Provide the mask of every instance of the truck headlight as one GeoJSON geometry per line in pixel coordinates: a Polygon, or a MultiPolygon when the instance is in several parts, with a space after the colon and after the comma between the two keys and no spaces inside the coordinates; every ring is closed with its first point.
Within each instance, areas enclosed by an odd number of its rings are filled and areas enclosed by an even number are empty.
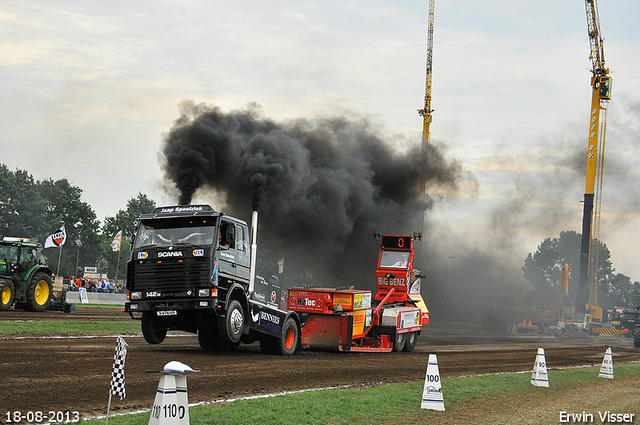
{"type": "Polygon", "coordinates": [[[211,295],[211,290],[208,288],[204,288],[206,289],[199,289],[198,292],[198,296],[201,297],[207,297],[211,295]]]}
{"type": "Polygon", "coordinates": [[[136,310],[138,310],[139,305],[137,304],[131,304],[130,303],[129,308],[131,311],[136,310]]]}
{"type": "Polygon", "coordinates": [[[199,307],[207,307],[209,305],[208,301],[199,301],[199,307]]]}
{"type": "Polygon", "coordinates": [[[130,293],[130,299],[133,300],[140,300],[142,297],[142,292],[138,291],[135,291],[130,293]]]}

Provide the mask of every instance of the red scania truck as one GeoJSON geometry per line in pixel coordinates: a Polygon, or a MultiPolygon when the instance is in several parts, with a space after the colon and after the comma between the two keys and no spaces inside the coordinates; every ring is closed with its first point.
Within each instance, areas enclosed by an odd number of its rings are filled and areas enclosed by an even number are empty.
{"type": "Polygon", "coordinates": [[[290,287],[279,296],[273,291],[261,291],[266,281],[256,274],[257,232],[257,211],[253,212],[251,232],[244,221],[216,211],[207,205],[161,207],[140,217],[127,270],[128,300],[124,307],[133,319],[141,320],[143,334],[147,343],[160,344],[170,329],[197,333],[200,346],[207,349],[228,348],[244,343],[259,341],[262,351],[290,355],[299,348],[315,350],[344,351],[412,351],[423,326],[429,323],[429,313],[420,293],[421,275],[414,268],[414,244],[422,235],[384,235],[374,232],[380,243],[376,275],[377,291],[374,296],[368,290],[313,287],[290,287]]]}

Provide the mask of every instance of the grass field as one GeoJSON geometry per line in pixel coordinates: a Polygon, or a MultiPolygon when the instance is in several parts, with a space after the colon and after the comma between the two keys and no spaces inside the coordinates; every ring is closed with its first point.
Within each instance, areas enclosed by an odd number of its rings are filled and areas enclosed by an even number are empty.
{"type": "MultiPolygon", "coordinates": [[[[199,406],[190,408],[191,424],[245,425],[349,424],[471,424],[482,423],[505,424],[550,424],[561,423],[562,415],[587,413],[593,416],[593,423],[603,423],[599,416],[607,413],[634,415],[632,423],[640,423],[640,362],[615,366],[615,380],[598,378],[599,368],[595,367],[549,371],[550,388],[535,387],[530,384],[531,373],[519,373],[443,379],[442,388],[446,408],[445,412],[420,410],[423,381],[363,388],[324,390],[199,406]]],[[[149,422],[150,412],[109,418],[109,424],[143,425],[149,422]]],[[[105,423],[103,418],[82,422],[88,425],[105,423]]]]}
{"type": "Polygon", "coordinates": [[[6,336],[33,335],[74,335],[79,334],[108,335],[140,333],[140,321],[124,321],[120,322],[110,321],[69,321],[47,320],[40,320],[38,321],[0,321],[0,335],[6,336]]]}

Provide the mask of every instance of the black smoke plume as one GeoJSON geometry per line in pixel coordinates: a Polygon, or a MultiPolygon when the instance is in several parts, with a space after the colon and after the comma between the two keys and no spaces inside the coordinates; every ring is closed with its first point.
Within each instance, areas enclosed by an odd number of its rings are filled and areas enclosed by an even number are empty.
{"type": "MultiPolygon", "coordinates": [[[[178,188],[180,204],[189,204],[194,196],[206,199],[207,190],[225,203],[212,207],[249,220],[252,207],[260,211],[259,255],[285,256],[287,265],[319,285],[372,287],[378,242],[372,239],[373,230],[394,234],[408,234],[421,229],[424,209],[429,207],[420,191],[421,156],[419,140],[407,152],[402,152],[380,136],[369,119],[338,116],[302,118],[280,122],[264,117],[259,106],[252,104],[244,109],[225,112],[218,107],[184,101],[181,105],[181,115],[164,138],[162,150],[165,177],[178,188]]],[[[457,162],[446,160],[438,149],[432,146],[429,157],[428,179],[431,185],[454,191],[462,169],[457,162]]]]}

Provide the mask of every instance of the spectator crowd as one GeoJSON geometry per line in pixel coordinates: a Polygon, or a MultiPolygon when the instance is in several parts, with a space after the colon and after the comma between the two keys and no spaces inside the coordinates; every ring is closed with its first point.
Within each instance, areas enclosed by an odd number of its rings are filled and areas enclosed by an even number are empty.
{"type": "Polygon", "coordinates": [[[69,291],[78,291],[80,287],[84,287],[89,292],[112,293],[126,293],[125,285],[123,280],[109,280],[108,278],[100,276],[101,277],[95,278],[86,277],[83,279],[72,276],[69,280],[69,291]]]}

